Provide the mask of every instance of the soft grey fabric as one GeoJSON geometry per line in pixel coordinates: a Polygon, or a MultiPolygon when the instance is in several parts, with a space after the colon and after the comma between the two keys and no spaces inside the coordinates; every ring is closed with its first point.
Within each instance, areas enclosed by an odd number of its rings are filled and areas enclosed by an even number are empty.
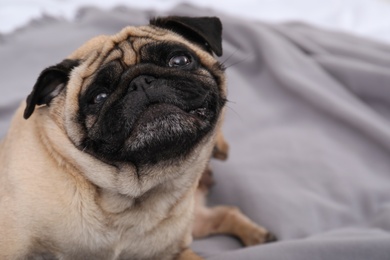
{"type": "MultiPolygon", "coordinates": [[[[216,236],[195,241],[192,248],[209,259],[234,260],[239,259],[296,260],[338,259],[349,260],[390,260],[390,46],[336,32],[331,32],[299,23],[271,24],[241,20],[208,10],[181,5],[168,14],[191,15],[217,15],[222,19],[224,26],[224,55],[221,59],[227,68],[229,92],[229,100],[224,130],[232,148],[228,162],[212,161],[217,183],[210,195],[210,204],[225,204],[236,205],[252,219],[275,233],[281,241],[272,244],[243,248],[236,239],[225,236],[216,236]]],[[[0,80],[2,92],[0,99],[0,135],[4,135],[14,108],[28,95],[41,69],[60,61],[88,38],[101,33],[115,33],[124,26],[143,24],[156,13],[122,8],[109,11],[83,9],[75,22],[61,21],[45,18],[0,39],[0,80]]]]}

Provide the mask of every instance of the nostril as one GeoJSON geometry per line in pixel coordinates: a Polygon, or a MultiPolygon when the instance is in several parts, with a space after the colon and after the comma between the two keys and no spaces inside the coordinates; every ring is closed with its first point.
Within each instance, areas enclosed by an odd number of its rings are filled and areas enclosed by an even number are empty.
{"type": "Polygon", "coordinates": [[[156,78],[152,76],[145,76],[145,78],[144,79],[146,84],[151,84],[152,82],[156,80],[156,78]]]}
{"type": "Polygon", "coordinates": [[[149,88],[156,79],[155,77],[148,75],[142,75],[135,78],[130,82],[129,87],[129,91],[145,90],[145,89],[149,88]]]}

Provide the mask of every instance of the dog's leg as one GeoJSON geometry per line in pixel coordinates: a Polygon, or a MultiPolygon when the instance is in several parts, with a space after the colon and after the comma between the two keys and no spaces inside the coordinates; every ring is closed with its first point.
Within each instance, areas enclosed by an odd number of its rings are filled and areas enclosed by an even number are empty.
{"type": "MultiPolygon", "coordinates": [[[[265,229],[252,221],[247,217],[236,207],[220,206],[210,208],[206,206],[206,198],[208,191],[214,184],[214,179],[210,167],[207,167],[203,173],[197,190],[195,194],[195,217],[193,229],[193,237],[198,238],[216,234],[229,234],[237,237],[247,246],[276,241],[276,237],[265,229]]],[[[216,141],[212,157],[221,160],[226,160],[228,156],[229,145],[227,143],[221,130],[216,135],[216,141]]]]}
{"type": "Polygon", "coordinates": [[[195,195],[195,217],[193,229],[193,234],[194,238],[198,238],[216,234],[229,234],[237,237],[247,246],[259,244],[276,241],[275,235],[273,235],[264,228],[256,224],[243,214],[238,208],[226,206],[206,207],[206,198],[208,190],[213,183],[212,172],[208,167],[203,174],[198,188],[195,195]]]}
{"type": "Polygon", "coordinates": [[[218,131],[216,138],[216,142],[214,147],[214,151],[213,152],[212,157],[221,160],[226,160],[228,156],[229,146],[225,139],[222,131],[218,131]]]}
{"type": "Polygon", "coordinates": [[[202,260],[204,259],[195,253],[190,249],[187,249],[185,250],[178,256],[177,260],[202,260]]]}

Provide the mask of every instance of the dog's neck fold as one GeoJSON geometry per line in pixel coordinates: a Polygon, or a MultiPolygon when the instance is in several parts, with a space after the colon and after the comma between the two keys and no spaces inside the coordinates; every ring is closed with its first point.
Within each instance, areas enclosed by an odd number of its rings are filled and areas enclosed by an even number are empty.
{"type": "Polygon", "coordinates": [[[127,210],[134,206],[137,206],[150,200],[155,204],[161,198],[161,194],[165,194],[170,202],[165,206],[168,208],[178,199],[183,196],[188,192],[196,188],[200,175],[205,167],[212,150],[212,142],[208,145],[199,145],[202,149],[195,149],[192,155],[186,160],[176,164],[172,163],[159,163],[152,167],[138,168],[131,164],[124,164],[116,166],[107,164],[79,149],[74,149],[74,145],[69,139],[64,130],[52,131],[48,132],[48,129],[59,128],[63,128],[63,125],[59,125],[52,120],[45,120],[45,117],[50,117],[50,113],[47,107],[38,108],[40,117],[33,115],[31,119],[35,121],[43,143],[48,151],[50,151],[51,157],[70,177],[77,178],[76,184],[84,183],[83,189],[86,185],[91,189],[95,189],[98,200],[105,211],[113,213],[119,213],[127,210]],[[153,194],[158,194],[159,198],[155,198],[153,194]]]}

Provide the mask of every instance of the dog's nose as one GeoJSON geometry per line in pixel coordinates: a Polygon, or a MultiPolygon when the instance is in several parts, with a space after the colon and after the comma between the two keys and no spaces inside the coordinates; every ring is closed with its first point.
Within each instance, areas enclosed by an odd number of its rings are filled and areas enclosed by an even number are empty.
{"type": "Polygon", "coordinates": [[[156,79],[155,77],[148,75],[140,75],[132,80],[130,83],[128,91],[146,90],[146,89],[150,88],[152,84],[156,79]]]}

